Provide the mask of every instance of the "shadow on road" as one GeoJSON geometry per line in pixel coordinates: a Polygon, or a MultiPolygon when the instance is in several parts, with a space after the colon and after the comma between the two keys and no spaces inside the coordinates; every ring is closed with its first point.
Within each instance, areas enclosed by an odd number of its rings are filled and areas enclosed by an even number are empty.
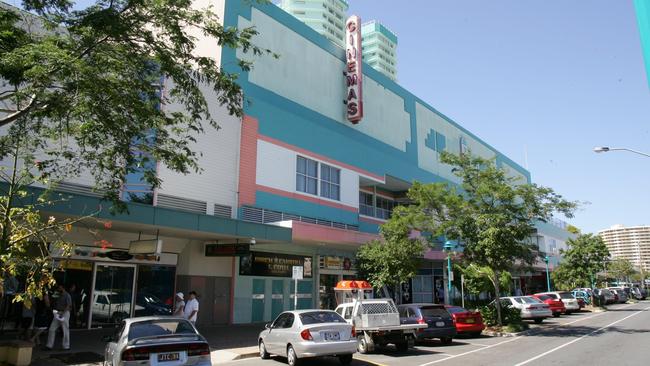
{"type": "Polygon", "coordinates": [[[601,327],[591,326],[574,326],[570,327],[559,327],[550,329],[538,328],[533,329],[527,336],[548,337],[578,337],[590,334],[593,336],[598,336],[609,333],[631,334],[644,333],[648,333],[648,329],[632,329],[613,326],[597,331],[601,327]]]}
{"type": "MultiPolygon", "coordinates": [[[[317,366],[339,366],[341,365],[338,359],[334,357],[323,357],[321,358],[316,358],[304,359],[302,365],[317,366]]],[[[276,361],[274,362],[270,362],[268,366],[287,366],[287,359],[283,357],[272,357],[270,361],[276,361]]],[[[360,360],[355,358],[351,364],[351,365],[356,366],[367,366],[374,365],[376,364],[360,360]]]]}

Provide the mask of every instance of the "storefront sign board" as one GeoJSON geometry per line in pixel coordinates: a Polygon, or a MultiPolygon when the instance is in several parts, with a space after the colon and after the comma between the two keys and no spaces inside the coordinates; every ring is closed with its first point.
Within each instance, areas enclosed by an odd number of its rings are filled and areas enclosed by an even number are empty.
{"type": "Polygon", "coordinates": [[[247,276],[260,276],[279,277],[292,278],[293,274],[293,266],[299,266],[303,267],[303,278],[312,278],[312,258],[304,256],[279,254],[275,253],[255,252],[251,252],[249,255],[240,257],[240,265],[239,274],[247,276]]]}
{"type": "Polygon", "coordinates": [[[361,22],[360,17],[354,15],[349,17],[346,23],[346,36],[345,40],[346,48],[346,63],[344,72],[346,89],[346,99],[343,101],[346,106],[346,114],[348,121],[357,124],[363,117],[362,79],[363,75],[362,71],[361,22]]]}

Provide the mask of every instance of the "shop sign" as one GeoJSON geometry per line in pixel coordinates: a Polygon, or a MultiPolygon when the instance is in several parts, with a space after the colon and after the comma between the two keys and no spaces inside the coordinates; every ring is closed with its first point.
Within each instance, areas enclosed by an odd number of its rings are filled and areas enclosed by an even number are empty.
{"type": "Polygon", "coordinates": [[[64,269],[80,270],[85,271],[92,271],[93,267],[92,262],[83,261],[75,260],[64,260],[60,262],[60,267],[64,269]]]}
{"type": "Polygon", "coordinates": [[[359,16],[354,16],[349,17],[346,23],[346,64],[344,73],[346,89],[346,96],[344,102],[346,106],[346,115],[348,120],[356,125],[363,117],[362,84],[362,79],[363,75],[362,71],[361,22],[359,16]]]}
{"type": "Polygon", "coordinates": [[[312,258],[310,257],[259,252],[252,252],[248,255],[240,257],[240,263],[239,274],[247,276],[258,276],[281,277],[292,278],[294,266],[303,266],[303,278],[312,278],[312,258]]]}
{"type": "Polygon", "coordinates": [[[204,249],[204,253],[206,257],[224,257],[242,256],[250,254],[250,244],[228,244],[206,243],[204,249]]]}
{"type": "Polygon", "coordinates": [[[321,259],[320,268],[325,269],[353,270],[352,265],[352,261],[349,257],[331,256],[322,256],[321,259]]]}
{"type": "Polygon", "coordinates": [[[89,246],[78,246],[74,246],[71,256],[64,256],[60,250],[51,248],[51,254],[53,258],[60,259],[68,259],[88,261],[122,262],[127,261],[130,263],[140,264],[176,265],[177,261],[178,255],[174,253],[161,253],[157,255],[153,254],[137,254],[133,255],[129,253],[127,249],[112,249],[89,246]]]}
{"type": "Polygon", "coordinates": [[[161,253],[162,249],[162,240],[158,239],[152,239],[150,240],[141,240],[131,241],[129,245],[129,254],[157,254],[161,253]]]}

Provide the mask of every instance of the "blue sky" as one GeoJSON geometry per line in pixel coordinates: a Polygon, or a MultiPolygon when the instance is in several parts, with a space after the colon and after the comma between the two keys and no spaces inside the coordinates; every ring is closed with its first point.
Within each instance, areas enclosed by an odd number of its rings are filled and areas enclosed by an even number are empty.
{"type": "Polygon", "coordinates": [[[639,33],[632,1],[586,0],[545,0],[457,0],[451,1],[411,0],[404,2],[389,0],[350,0],[349,14],[359,15],[363,21],[377,19],[398,35],[398,79],[399,83],[529,170],[535,183],[551,187],[568,199],[588,202],[568,221],[587,232],[594,232],[619,223],[629,225],[650,224],[650,158],[623,152],[593,153],[593,146],[627,147],[650,153],[650,95],[643,62],[639,33]]]}

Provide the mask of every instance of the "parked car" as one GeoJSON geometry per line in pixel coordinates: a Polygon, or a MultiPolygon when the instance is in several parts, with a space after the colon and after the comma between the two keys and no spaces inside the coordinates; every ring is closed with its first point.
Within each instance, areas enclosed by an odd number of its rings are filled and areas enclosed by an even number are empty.
{"type": "Polygon", "coordinates": [[[135,316],[167,315],[172,315],[172,307],[166,304],[157,297],[151,293],[139,291],[136,296],[136,305],[135,316]]]}
{"type": "Polygon", "coordinates": [[[458,306],[449,305],[445,305],[446,310],[450,313],[454,320],[456,330],[458,334],[466,334],[474,336],[480,336],[481,333],[486,327],[484,323],[480,312],[476,311],[470,311],[458,306]]]}
{"type": "Polygon", "coordinates": [[[159,364],[205,366],[211,365],[210,349],[207,341],[201,336],[192,323],[182,318],[166,317],[139,317],[126,319],[121,322],[114,335],[103,338],[107,343],[105,349],[105,365],[116,366],[131,366],[147,364],[159,364]]]}
{"type": "Polygon", "coordinates": [[[628,299],[628,298],[627,294],[623,288],[617,287],[609,287],[608,290],[615,294],[617,299],[616,300],[617,302],[622,303],[626,303],[628,299]]]}
{"type": "Polygon", "coordinates": [[[357,351],[357,339],[354,327],[336,312],[328,310],[300,310],[283,312],[271,323],[266,325],[264,330],[260,333],[258,338],[259,354],[262,359],[268,359],[271,354],[287,357],[288,365],[293,366],[299,364],[301,360],[309,358],[327,356],[337,356],[341,364],[349,365],[352,361],[352,355],[357,351]]]}
{"type": "Polygon", "coordinates": [[[398,306],[401,324],[427,324],[428,328],[420,329],[416,332],[416,340],[420,340],[439,338],[442,343],[447,345],[452,343],[453,336],[456,336],[457,332],[452,315],[447,310],[444,305],[425,303],[423,304],[404,304],[398,306]]]}
{"type": "Polygon", "coordinates": [[[548,305],[551,311],[552,311],[553,317],[559,317],[561,313],[567,312],[563,302],[559,299],[555,299],[555,298],[549,295],[541,294],[535,294],[531,296],[541,301],[548,305]]]}
{"type": "MultiPolygon", "coordinates": [[[[93,301],[91,306],[93,321],[98,320],[118,324],[123,320],[130,316],[131,306],[131,294],[127,293],[99,290],[93,291],[93,301]]],[[[143,306],[136,304],[134,313],[139,314],[144,308],[143,306]]]]}
{"type": "Polygon", "coordinates": [[[540,293],[543,294],[548,295],[552,297],[557,300],[561,300],[564,304],[566,310],[563,312],[567,315],[580,310],[580,306],[577,300],[570,292],[564,291],[556,291],[554,292],[550,292],[540,293]]]}
{"type": "Polygon", "coordinates": [[[573,289],[572,294],[579,302],[579,304],[582,300],[581,308],[591,303],[591,296],[588,292],[581,290],[574,290],[573,289]]]}
{"type": "Polygon", "coordinates": [[[509,306],[514,307],[520,310],[522,319],[532,320],[536,323],[542,323],[544,319],[554,316],[548,305],[537,299],[531,296],[514,296],[512,297],[502,297],[501,302],[502,306],[509,306]]]}
{"type": "Polygon", "coordinates": [[[594,292],[599,298],[600,304],[611,304],[617,302],[615,294],[609,290],[605,288],[598,288],[600,289],[595,289],[594,292]]]}
{"type": "Polygon", "coordinates": [[[638,287],[633,287],[631,290],[631,296],[632,296],[637,300],[645,300],[647,294],[645,290],[645,289],[638,287]]]}

